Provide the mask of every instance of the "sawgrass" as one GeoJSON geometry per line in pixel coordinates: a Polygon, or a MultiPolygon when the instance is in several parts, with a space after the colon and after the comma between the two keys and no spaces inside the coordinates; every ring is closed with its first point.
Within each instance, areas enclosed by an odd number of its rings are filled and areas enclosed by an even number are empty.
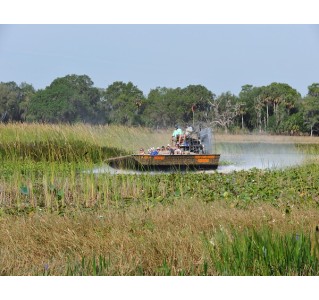
{"type": "Polygon", "coordinates": [[[158,146],[165,145],[170,142],[171,130],[153,130],[148,128],[138,127],[129,127],[113,125],[107,126],[108,125],[95,126],[83,124],[68,125],[62,124],[26,124],[16,123],[4,125],[0,123],[0,144],[10,144],[14,143],[17,145],[34,142],[35,143],[46,143],[62,145],[66,146],[75,142],[85,144],[94,145],[98,147],[109,147],[123,149],[129,152],[137,152],[139,148],[144,147],[158,146]]]}
{"type": "Polygon", "coordinates": [[[267,274],[280,275],[318,275],[318,270],[315,264],[316,252],[310,248],[317,249],[317,241],[312,239],[318,216],[313,209],[292,209],[288,215],[269,204],[261,204],[244,209],[234,208],[220,201],[209,204],[197,199],[185,199],[169,204],[159,204],[150,209],[145,209],[137,204],[124,210],[113,208],[106,210],[77,210],[63,215],[38,211],[27,215],[3,215],[0,220],[0,257],[1,275],[39,275],[43,274],[54,275],[232,275],[263,275],[267,274]],[[303,248],[293,253],[295,236],[300,236],[301,244],[297,245],[303,248]],[[269,250],[269,262],[261,255],[263,247],[269,250]],[[280,267],[282,259],[289,268],[280,267]],[[261,258],[263,263],[254,268],[261,258]]]}
{"type": "MultiPolygon", "coordinates": [[[[128,128],[117,126],[11,124],[0,126],[0,275],[318,275],[318,241],[315,229],[318,222],[318,204],[319,168],[317,163],[276,171],[254,169],[226,174],[181,173],[152,175],[94,174],[91,170],[102,165],[105,158],[118,153],[128,153],[142,146],[165,145],[170,136],[170,131],[153,131],[143,128],[128,128]]],[[[303,150],[317,155],[319,148],[303,146],[303,150]]]]}
{"type": "Polygon", "coordinates": [[[243,232],[231,231],[225,233],[223,228],[214,234],[211,238],[206,240],[207,246],[209,250],[211,261],[219,275],[227,275],[248,276],[259,275],[266,276],[281,275],[288,276],[295,275],[300,276],[309,275],[311,276],[319,274],[317,250],[318,252],[318,240],[311,239],[311,235],[300,233],[281,234],[266,227],[261,229],[247,229],[243,232]]]}

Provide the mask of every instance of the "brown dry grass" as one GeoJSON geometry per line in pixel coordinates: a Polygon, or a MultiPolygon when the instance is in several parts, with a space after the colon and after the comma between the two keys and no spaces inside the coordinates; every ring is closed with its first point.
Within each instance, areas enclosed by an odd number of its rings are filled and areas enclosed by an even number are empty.
{"type": "MultiPolygon", "coordinates": [[[[139,205],[132,206],[125,210],[113,210],[101,212],[78,212],[62,216],[51,214],[38,214],[23,216],[5,216],[0,219],[0,262],[2,275],[32,275],[37,273],[41,274],[47,263],[51,275],[65,275],[67,259],[80,262],[82,257],[91,258],[100,255],[111,259],[110,274],[129,275],[134,275],[138,266],[142,267],[145,273],[151,275],[162,265],[165,259],[172,267],[172,272],[175,276],[181,269],[192,275],[199,273],[208,254],[204,246],[203,237],[210,239],[216,230],[234,228],[239,230],[247,228],[268,226],[279,232],[285,233],[289,232],[302,233],[310,232],[318,222],[319,212],[313,209],[307,210],[292,209],[289,215],[269,204],[252,205],[246,209],[240,209],[233,207],[222,201],[208,204],[196,199],[181,199],[180,201],[167,205],[158,205],[146,211],[139,205]]],[[[210,274],[214,274],[214,270],[210,270],[210,274]]]]}

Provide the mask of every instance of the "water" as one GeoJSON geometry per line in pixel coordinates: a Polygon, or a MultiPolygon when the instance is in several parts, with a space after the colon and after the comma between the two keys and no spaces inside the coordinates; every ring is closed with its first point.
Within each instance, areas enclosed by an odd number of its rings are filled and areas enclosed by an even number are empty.
{"type": "Polygon", "coordinates": [[[306,161],[307,156],[299,151],[294,144],[250,143],[222,143],[217,145],[216,146],[216,151],[222,153],[220,161],[221,166],[218,168],[218,172],[228,172],[236,170],[248,170],[253,168],[262,169],[282,169],[287,167],[300,165],[306,161]]]}
{"type": "MultiPolygon", "coordinates": [[[[287,167],[301,165],[309,157],[299,151],[294,144],[265,143],[261,142],[259,143],[219,143],[214,146],[215,153],[221,154],[219,168],[215,171],[195,171],[198,173],[212,173],[216,172],[223,173],[228,173],[233,171],[248,170],[253,168],[262,169],[282,169],[287,167]]],[[[94,173],[127,174],[145,174],[145,172],[130,170],[122,170],[114,169],[109,166],[105,166],[93,170],[94,173]]],[[[161,171],[153,171],[148,174],[159,174],[164,173],[161,171]]]]}

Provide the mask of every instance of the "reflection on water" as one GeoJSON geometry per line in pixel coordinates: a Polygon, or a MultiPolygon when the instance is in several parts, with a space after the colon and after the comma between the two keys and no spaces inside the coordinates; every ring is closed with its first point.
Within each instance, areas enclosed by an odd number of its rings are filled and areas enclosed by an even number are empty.
{"type": "MultiPolygon", "coordinates": [[[[221,154],[220,161],[220,165],[216,171],[196,171],[199,173],[213,173],[215,172],[226,173],[234,171],[247,170],[254,168],[261,169],[281,169],[287,167],[299,165],[303,163],[308,156],[298,151],[294,144],[287,144],[255,143],[219,143],[215,145],[215,151],[213,152],[221,154]]],[[[108,166],[107,166],[93,170],[94,173],[126,174],[145,174],[145,172],[130,170],[120,170],[114,169],[108,166]]],[[[147,174],[157,174],[164,173],[161,171],[152,171],[147,174]]]]}

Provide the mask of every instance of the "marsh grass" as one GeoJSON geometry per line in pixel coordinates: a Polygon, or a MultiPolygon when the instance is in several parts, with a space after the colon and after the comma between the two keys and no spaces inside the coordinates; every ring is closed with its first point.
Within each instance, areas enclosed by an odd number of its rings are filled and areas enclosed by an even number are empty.
{"type": "Polygon", "coordinates": [[[297,275],[302,271],[304,275],[316,274],[315,252],[311,252],[309,244],[313,233],[311,229],[318,219],[311,209],[300,210],[293,208],[289,216],[285,215],[269,204],[262,204],[256,207],[250,206],[245,209],[233,208],[222,201],[207,204],[199,199],[185,199],[169,204],[159,204],[148,210],[143,209],[140,205],[129,206],[125,211],[114,208],[106,210],[75,210],[62,215],[57,213],[34,212],[27,215],[3,215],[0,220],[0,247],[1,251],[0,262],[2,275],[42,275],[46,271],[48,275],[227,275],[259,275],[270,274],[271,270],[270,265],[279,266],[284,260],[290,268],[275,269],[276,275],[297,275]],[[290,238],[301,236],[302,250],[292,253],[294,245],[290,238]],[[269,253],[269,262],[258,261],[262,251],[262,247],[266,247],[269,253]],[[299,257],[299,266],[295,261],[299,257]],[[289,251],[285,247],[289,247],[289,251]]]}
{"type": "Polygon", "coordinates": [[[0,143],[10,144],[14,143],[21,144],[33,142],[38,143],[58,143],[62,145],[66,142],[66,145],[74,143],[74,142],[102,147],[110,147],[124,150],[131,153],[137,151],[141,146],[146,147],[166,145],[170,141],[171,130],[153,130],[141,127],[129,127],[112,125],[108,126],[94,126],[83,124],[70,125],[58,124],[23,124],[17,123],[5,125],[0,123],[0,143]]]}
{"type": "MultiPolygon", "coordinates": [[[[174,268],[174,261],[164,258],[162,264],[158,266],[152,271],[145,269],[142,264],[136,266],[125,275],[155,275],[159,276],[182,275],[193,275],[206,276],[213,275],[236,276],[289,276],[293,275],[300,276],[315,276],[319,274],[318,262],[318,258],[312,249],[314,246],[317,252],[319,248],[317,243],[314,245],[309,235],[291,233],[281,234],[277,232],[273,232],[267,228],[263,228],[259,230],[249,229],[243,232],[231,231],[226,234],[222,228],[212,236],[209,241],[205,236],[203,241],[209,253],[209,257],[204,259],[197,263],[195,268],[174,268]]],[[[68,261],[66,275],[78,276],[89,275],[121,275],[120,270],[115,271],[112,265],[113,263],[110,254],[107,257],[100,255],[87,260],[83,256],[80,263],[68,261]]]]}
{"type": "MultiPolygon", "coordinates": [[[[296,275],[300,276],[307,275],[313,276],[319,274],[318,263],[318,259],[312,250],[313,245],[310,235],[294,233],[284,234],[274,232],[268,228],[263,228],[258,230],[251,229],[247,229],[243,232],[239,232],[233,231],[226,234],[221,229],[213,235],[210,240],[206,240],[206,244],[209,251],[212,264],[214,265],[219,275],[246,275],[250,276],[255,275],[269,276],[274,275],[296,275]]],[[[319,247],[315,244],[316,249],[319,247]]]]}
{"type": "MultiPolygon", "coordinates": [[[[313,230],[318,223],[318,205],[319,167],[317,163],[276,171],[254,169],[226,174],[215,173],[211,174],[179,173],[151,175],[97,174],[89,171],[102,164],[105,158],[116,154],[134,152],[140,147],[166,145],[171,131],[153,131],[143,128],[128,128],[117,126],[14,124],[5,125],[0,124],[0,275],[231,275],[318,275],[315,259],[318,255],[317,239],[313,239],[313,230]],[[262,260],[263,247],[269,252],[268,261],[262,260]],[[292,238],[298,235],[302,244],[292,238]],[[212,239],[217,248],[211,244],[212,239]]],[[[308,147],[301,150],[317,154],[318,146],[308,147]]]]}
{"type": "Polygon", "coordinates": [[[124,209],[129,206],[137,204],[146,207],[151,207],[160,203],[171,203],[181,199],[196,198],[208,203],[221,200],[235,207],[243,208],[261,202],[267,202],[289,213],[290,206],[317,208],[319,204],[318,191],[319,180],[317,174],[319,170],[318,165],[308,165],[287,170],[267,171],[254,170],[237,172],[226,175],[218,173],[210,174],[179,173],[154,175],[119,175],[103,174],[98,175],[91,173],[81,172],[71,167],[66,167],[56,164],[49,164],[49,170],[46,165],[43,170],[35,174],[23,169],[23,174],[17,170],[13,171],[12,176],[0,177],[0,203],[3,210],[27,209],[39,207],[53,211],[65,211],[76,208],[103,208],[114,207],[124,209]]]}

